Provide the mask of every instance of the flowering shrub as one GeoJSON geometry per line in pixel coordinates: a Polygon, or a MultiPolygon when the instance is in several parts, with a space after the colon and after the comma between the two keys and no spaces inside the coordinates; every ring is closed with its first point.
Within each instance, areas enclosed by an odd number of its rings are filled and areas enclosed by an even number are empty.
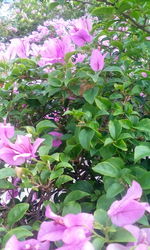
{"type": "MultiPolygon", "coordinates": [[[[24,30],[5,43],[0,43],[0,120],[0,198],[1,217],[0,224],[0,244],[2,249],[6,250],[39,249],[80,250],[146,249],[150,247],[149,237],[150,233],[149,224],[149,195],[150,191],[149,176],[150,139],[149,94],[150,71],[149,66],[149,39],[150,29],[149,24],[150,2],[128,1],[80,1],[54,1],[51,6],[55,13],[62,6],[73,8],[77,8],[77,14],[68,19],[43,17],[40,12],[41,19],[37,16],[35,28],[27,22],[23,22],[24,30]],[[82,10],[86,10],[88,14],[81,17],[82,10]]],[[[45,1],[36,5],[42,8],[49,3],[45,1]]],[[[34,11],[35,1],[29,5],[29,10],[34,11]]],[[[21,16],[19,10],[15,20],[21,16]]],[[[30,14],[26,18],[29,22],[30,14]]],[[[18,4],[24,4],[24,0],[18,4]]]]}

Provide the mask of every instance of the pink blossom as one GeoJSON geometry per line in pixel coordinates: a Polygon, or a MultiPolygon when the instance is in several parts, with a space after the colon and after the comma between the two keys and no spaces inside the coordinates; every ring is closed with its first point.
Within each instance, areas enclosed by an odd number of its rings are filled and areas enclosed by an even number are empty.
{"type": "Polygon", "coordinates": [[[147,73],[145,72],[141,72],[141,75],[145,78],[147,78],[147,73]]]}
{"type": "Polygon", "coordinates": [[[88,32],[90,32],[92,29],[92,19],[89,17],[81,17],[81,18],[73,20],[72,23],[73,26],[75,31],[83,29],[87,31],[88,32]]]}
{"type": "MultiPolygon", "coordinates": [[[[80,250],[78,249],[83,250],[94,250],[94,248],[90,241],[87,239],[85,240],[83,240],[77,244],[73,243],[74,244],[65,244],[61,247],[56,249],[57,250],[73,250],[71,249],[76,250],[80,250]]],[[[75,233],[79,233],[81,232],[77,232],[75,233]]]]}
{"type": "Polygon", "coordinates": [[[35,239],[31,239],[23,241],[19,241],[14,234],[7,242],[5,246],[4,250],[27,250],[25,249],[34,250],[36,249],[41,250],[49,250],[49,246],[50,246],[49,242],[43,242],[45,243],[39,242],[39,241],[35,239]]]}
{"type": "Polygon", "coordinates": [[[139,202],[138,200],[141,198],[142,194],[142,190],[140,185],[135,181],[133,181],[131,186],[128,190],[126,195],[119,201],[115,201],[111,206],[108,212],[108,215],[111,219],[113,224],[117,225],[118,226],[124,226],[126,225],[135,223],[138,220],[144,215],[145,210],[149,211],[149,206],[147,203],[139,202]]]}
{"type": "Polygon", "coordinates": [[[0,123],[0,138],[2,142],[7,142],[7,139],[13,137],[14,135],[14,125],[13,127],[10,123],[6,123],[6,119],[5,118],[3,123],[0,123]]]}
{"type": "Polygon", "coordinates": [[[107,250],[130,250],[132,246],[133,247],[137,250],[148,250],[148,247],[150,247],[150,228],[146,228],[140,229],[136,226],[131,225],[127,225],[123,227],[132,234],[135,239],[135,242],[128,243],[126,246],[124,246],[120,244],[110,244],[107,248],[107,250]]]}
{"type": "Polygon", "coordinates": [[[146,98],[146,93],[145,95],[142,91],[140,94],[140,96],[144,98],[145,96],[146,98]]]}
{"type": "Polygon", "coordinates": [[[1,149],[0,152],[0,159],[4,161],[8,164],[13,165],[22,165],[25,161],[36,157],[35,153],[40,145],[44,140],[39,138],[38,138],[32,145],[31,140],[28,136],[18,135],[15,143],[14,144],[8,141],[7,142],[1,149]]]}
{"type": "MultiPolygon", "coordinates": [[[[94,221],[93,215],[85,213],[73,214],[68,214],[63,217],[57,215],[51,211],[50,207],[46,207],[46,217],[47,217],[53,220],[49,222],[43,222],[41,225],[38,235],[38,240],[41,241],[56,241],[61,240],[65,243],[62,248],[58,248],[59,250],[80,249],[86,249],[85,247],[87,245],[91,246],[90,242],[89,244],[88,244],[93,226],[93,219],[94,221]],[[78,247],[81,246],[81,248],[78,247]]],[[[94,249],[91,247],[87,248],[87,249],[92,250],[94,249]]]]}
{"type": "MultiPolygon", "coordinates": [[[[107,250],[131,250],[131,248],[130,247],[121,245],[122,244],[112,243],[114,244],[109,244],[106,249],[107,250]]],[[[142,250],[142,249],[141,248],[141,250],[142,250]]]]}
{"type": "Polygon", "coordinates": [[[150,36],[149,36],[145,38],[147,39],[145,40],[150,40],[150,36]]]}
{"type": "Polygon", "coordinates": [[[25,58],[29,56],[29,51],[30,45],[28,39],[22,39],[16,38],[11,40],[11,43],[8,48],[6,52],[7,58],[9,59],[13,59],[17,56],[21,58],[25,58]]]}
{"type": "Polygon", "coordinates": [[[102,55],[100,51],[98,49],[94,49],[92,52],[90,60],[90,64],[91,68],[95,71],[99,71],[103,69],[104,67],[104,59],[106,55],[107,54],[102,55]]]}
{"type": "Polygon", "coordinates": [[[73,56],[72,55],[72,60],[73,64],[79,63],[84,61],[84,60],[86,56],[87,55],[79,53],[77,54],[73,56]]]}
{"type": "Polygon", "coordinates": [[[61,136],[62,138],[63,134],[55,131],[51,131],[53,132],[48,133],[54,137],[52,144],[53,147],[59,147],[62,143],[61,136]]]}
{"type": "Polygon", "coordinates": [[[48,64],[59,63],[64,63],[64,57],[66,53],[73,51],[73,46],[72,46],[70,38],[67,36],[65,36],[61,39],[56,39],[58,38],[50,39],[45,41],[43,46],[41,48],[39,53],[41,56],[41,58],[39,62],[37,63],[41,66],[44,66],[48,64]]]}
{"type": "Polygon", "coordinates": [[[85,45],[85,43],[88,43],[92,41],[92,37],[89,33],[89,32],[83,29],[81,29],[79,30],[72,35],[71,36],[72,41],[77,45],[81,47],[85,45]]]}

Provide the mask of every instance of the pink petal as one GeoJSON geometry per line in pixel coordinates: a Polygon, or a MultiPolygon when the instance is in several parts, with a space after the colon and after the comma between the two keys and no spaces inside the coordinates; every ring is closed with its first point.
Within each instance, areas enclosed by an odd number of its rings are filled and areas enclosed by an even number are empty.
{"type": "Polygon", "coordinates": [[[25,162],[25,158],[23,157],[19,157],[18,159],[14,160],[14,158],[16,155],[14,151],[15,150],[10,149],[12,148],[3,147],[0,151],[0,159],[1,159],[6,162],[6,163],[10,165],[15,165],[13,166],[17,165],[21,165],[25,162]]]}
{"type": "Polygon", "coordinates": [[[56,214],[51,210],[50,206],[46,206],[45,216],[49,218],[54,220],[58,220],[62,219],[62,217],[57,215],[58,214],[56,214]]]}
{"type": "Polygon", "coordinates": [[[78,31],[75,33],[75,34],[71,36],[72,41],[77,45],[81,47],[85,45],[86,42],[90,42],[92,41],[92,37],[86,30],[82,29],[78,31]]]}
{"type": "Polygon", "coordinates": [[[33,144],[32,154],[33,156],[36,152],[38,148],[44,140],[44,139],[41,138],[37,138],[33,144]]]}
{"type": "Polygon", "coordinates": [[[103,69],[104,65],[104,61],[105,55],[102,55],[100,51],[98,49],[94,49],[92,52],[90,60],[90,64],[91,68],[95,71],[99,71],[103,69]]]}
{"type": "Polygon", "coordinates": [[[133,181],[131,186],[128,190],[126,196],[125,194],[124,199],[129,199],[127,198],[132,199],[137,199],[141,198],[142,194],[142,189],[140,185],[140,184],[135,181],[133,181]]]}
{"type": "Polygon", "coordinates": [[[66,227],[81,226],[83,226],[88,229],[86,230],[91,230],[93,227],[94,218],[92,214],[84,213],[81,213],[77,214],[68,214],[65,216],[64,217],[64,223],[66,227]]]}
{"type": "Polygon", "coordinates": [[[44,222],[41,224],[37,239],[41,241],[56,241],[62,239],[64,231],[66,228],[62,225],[56,223],[56,222],[50,221],[52,222],[44,222]]]}
{"type": "Polygon", "coordinates": [[[82,227],[71,227],[73,228],[66,229],[64,232],[62,239],[64,243],[69,244],[75,244],[79,243],[83,240],[86,239],[86,236],[84,231],[82,227]]]}
{"type": "Polygon", "coordinates": [[[88,241],[88,239],[87,239],[83,241],[82,241],[78,244],[65,244],[61,247],[56,249],[57,250],[94,250],[94,248],[92,244],[90,244],[92,243],[88,241]]]}
{"type": "Polygon", "coordinates": [[[19,242],[14,234],[7,242],[5,246],[4,250],[15,250],[13,249],[17,250],[20,250],[19,243],[19,242]]]}
{"type": "Polygon", "coordinates": [[[110,217],[112,221],[112,223],[118,226],[123,226],[135,223],[138,220],[143,216],[145,211],[145,207],[140,203],[136,201],[132,200],[133,201],[122,201],[122,200],[117,202],[115,207],[113,206],[111,206],[108,212],[108,214],[110,217]]]}
{"type": "Polygon", "coordinates": [[[106,250],[129,250],[132,248],[125,246],[124,246],[120,244],[111,244],[107,246],[106,250]]]}
{"type": "Polygon", "coordinates": [[[140,245],[136,246],[135,250],[148,250],[149,249],[149,245],[145,244],[138,244],[140,245]]]}

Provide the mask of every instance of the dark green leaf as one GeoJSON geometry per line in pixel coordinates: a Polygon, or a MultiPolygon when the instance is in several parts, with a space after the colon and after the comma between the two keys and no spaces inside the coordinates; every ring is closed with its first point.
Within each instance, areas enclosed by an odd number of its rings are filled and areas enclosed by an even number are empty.
{"type": "Polygon", "coordinates": [[[25,203],[20,203],[22,204],[18,204],[13,207],[9,212],[7,218],[7,222],[9,226],[11,226],[21,219],[25,214],[29,207],[29,204],[25,203]]]}

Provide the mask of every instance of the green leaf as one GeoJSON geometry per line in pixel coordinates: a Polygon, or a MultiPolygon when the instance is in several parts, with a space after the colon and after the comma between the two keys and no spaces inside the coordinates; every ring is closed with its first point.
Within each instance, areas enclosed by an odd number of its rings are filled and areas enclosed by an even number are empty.
{"type": "Polygon", "coordinates": [[[111,205],[115,200],[115,198],[110,197],[112,198],[107,198],[106,195],[102,195],[102,197],[101,195],[97,201],[96,209],[99,209],[108,210],[111,205]]]}
{"type": "Polygon", "coordinates": [[[104,97],[97,97],[96,99],[95,97],[95,102],[97,106],[100,110],[106,111],[110,109],[111,107],[111,103],[109,99],[104,97]]]}
{"type": "Polygon", "coordinates": [[[140,121],[134,128],[135,128],[141,131],[150,133],[150,119],[146,118],[141,120],[140,121]]]}
{"type": "Polygon", "coordinates": [[[114,13],[114,8],[110,6],[106,7],[98,7],[96,8],[92,11],[92,15],[100,17],[102,16],[109,17],[113,15],[114,13]]]}
{"type": "Polygon", "coordinates": [[[11,230],[4,236],[3,241],[3,246],[13,234],[14,235],[19,239],[23,239],[24,238],[33,236],[32,232],[31,232],[24,227],[22,226],[18,227],[17,227],[11,230]]]}
{"type": "Polygon", "coordinates": [[[98,163],[94,168],[93,166],[93,170],[97,173],[107,176],[114,177],[118,177],[119,173],[119,171],[117,167],[111,163],[107,161],[103,161],[105,162],[98,163]]]}
{"type": "Polygon", "coordinates": [[[108,216],[106,211],[102,209],[97,209],[94,213],[94,217],[95,221],[99,223],[99,224],[104,226],[108,225],[108,223],[110,220],[108,216]]]}
{"type": "Polygon", "coordinates": [[[12,183],[6,180],[2,180],[4,179],[0,180],[0,189],[14,189],[17,188],[13,185],[12,184],[12,183]]]}
{"type": "Polygon", "coordinates": [[[92,88],[91,88],[85,91],[83,95],[83,96],[88,103],[93,104],[94,100],[98,93],[99,89],[98,87],[94,87],[92,88]]]}
{"type": "Polygon", "coordinates": [[[138,180],[142,187],[142,189],[147,190],[149,190],[150,188],[150,172],[146,172],[142,177],[138,179],[138,180]]]}
{"type": "Polygon", "coordinates": [[[92,242],[93,245],[95,250],[99,250],[102,249],[103,246],[105,242],[105,239],[100,236],[100,237],[94,239],[92,242]]]}
{"type": "Polygon", "coordinates": [[[90,181],[83,180],[79,180],[81,181],[76,181],[76,183],[72,184],[70,188],[72,190],[80,190],[85,192],[90,193],[94,192],[94,189],[92,183],[88,182],[90,181]]]}
{"type": "Polygon", "coordinates": [[[66,216],[64,215],[71,213],[76,214],[81,212],[81,208],[80,204],[74,201],[70,201],[70,202],[64,204],[63,211],[62,212],[62,216],[66,216]]]}
{"type": "Polygon", "coordinates": [[[36,125],[36,129],[38,133],[39,134],[44,131],[44,130],[53,128],[57,128],[57,127],[52,121],[48,120],[44,120],[42,121],[41,121],[36,125]]]}
{"type": "Polygon", "coordinates": [[[57,178],[63,174],[64,170],[63,168],[58,168],[60,169],[54,170],[51,171],[50,180],[56,179],[57,178]]]}
{"type": "Polygon", "coordinates": [[[109,130],[110,134],[113,139],[117,140],[117,139],[121,133],[122,129],[122,127],[119,121],[117,120],[112,120],[114,121],[110,121],[108,127],[109,125],[109,130]]]}
{"type": "Polygon", "coordinates": [[[49,4],[48,8],[50,11],[56,8],[59,4],[60,3],[53,2],[49,4]]]}
{"type": "Polygon", "coordinates": [[[132,125],[131,121],[126,119],[122,119],[121,121],[120,119],[121,126],[126,129],[131,129],[132,125]]]}
{"type": "Polygon", "coordinates": [[[7,222],[10,227],[22,218],[25,214],[29,207],[29,204],[27,203],[20,203],[22,204],[18,204],[13,207],[9,212],[7,218],[7,222]]]}
{"type": "Polygon", "coordinates": [[[89,129],[82,129],[79,134],[79,141],[81,145],[84,149],[89,150],[90,148],[91,141],[95,133],[93,130],[89,129]]]}
{"type": "Polygon", "coordinates": [[[115,143],[113,143],[114,146],[124,151],[127,151],[127,145],[126,144],[123,140],[119,140],[115,143]]]}
{"type": "Polygon", "coordinates": [[[106,139],[104,143],[104,146],[106,146],[113,143],[113,139],[109,137],[107,138],[106,139]]]}
{"type": "Polygon", "coordinates": [[[14,169],[12,168],[2,168],[4,169],[0,169],[0,179],[3,179],[11,176],[12,177],[16,176],[16,173],[14,169]]]}
{"type": "Polygon", "coordinates": [[[149,156],[150,156],[150,143],[147,143],[147,145],[140,145],[135,147],[134,156],[134,161],[136,162],[142,158],[149,156]]]}
{"type": "Polygon", "coordinates": [[[53,78],[50,76],[49,75],[48,80],[51,86],[55,87],[58,88],[56,87],[61,87],[62,83],[58,78],[53,78]]]}
{"type": "Polygon", "coordinates": [[[64,203],[68,203],[67,202],[79,200],[87,196],[89,196],[89,193],[78,190],[73,190],[75,191],[70,192],[66,197],[64,201],[64,203]]]}
{"type": "Polygon", "coordinates": [[[73,169],[72,165],[70,163],[66,162],[62,162],[58,163],[55,167],[55,169],[64,168],[68,168],[73,169]]]}
{"type": "Polygon", "coordinates": [[[134,242],[135,240],[135,239],[131,233],[123,228],[119,227],[116,232],[111,234],[111,240],[114,242],[134,242]]]}
{"type": "Polygon", "coordinates": [[[57,179],[56,183],[55,183],[57,187],[59,187],[65,183],[73,180],[73,178],[67,175],[63,175],[61,176],[57,179]]]}
{"type": "Polygon", "coordinates": [[[124,190],[124,186],[122,184],[118,183],[113,183],[107,190],[106,197],[108,198],[112,198],[119,194],[120,193],[124,190]]]}
{"type": "Polygon", "coordinates": [[[122,74],[123,74],[123,73],[120,67],[116,66],[109,66],[104,69],[103,70],[103,71],[108,72],[118,72],[122,74]]]}
{"type": "Polygon", "coordinates": [[[145,214],[143,217],[138,220],[138,224],[139,223],[145,226],[149,226],[149,222],[147,216],[145,214]]]}
{"type": "Polygon", "coordinates": [[[43,156],[48,155],[49,152],[52,147],[51,142],[49,145],[45,145],[41,146],[38,150],[40,156],[43,156]]]}

